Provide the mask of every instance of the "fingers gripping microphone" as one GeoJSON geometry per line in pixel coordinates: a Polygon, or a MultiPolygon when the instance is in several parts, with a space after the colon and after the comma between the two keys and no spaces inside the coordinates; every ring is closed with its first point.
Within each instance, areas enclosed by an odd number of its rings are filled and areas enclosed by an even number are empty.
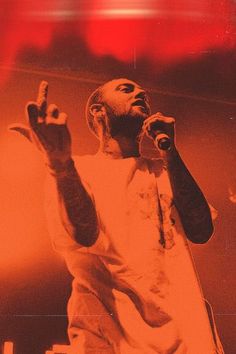
{"type": "Polygon", "coordinates": [[[154,143],[157,148],[165,151],[170,150],[171,146],[171,140],[169,136],[167,134],[163,133],[157,133],[155,134],[154,135],[154,143]]]}
{"type": "MultiPolygon", "coordinates": [[[[143,128],[149,138],[152,138],[156,147],[160,150],[167,151],[171,149],[172,144],[172,140],[170,136],[164,132],[166,123],[165,121],[157,119],[158,117],[163,119],[163,116],[160,114],[156,114],[153,119],[151,116],[145,123],[143,128]]],[[[173,119],[169,118],[169,120],[171,119],[171,123],[173,123],[173,119]]]]}

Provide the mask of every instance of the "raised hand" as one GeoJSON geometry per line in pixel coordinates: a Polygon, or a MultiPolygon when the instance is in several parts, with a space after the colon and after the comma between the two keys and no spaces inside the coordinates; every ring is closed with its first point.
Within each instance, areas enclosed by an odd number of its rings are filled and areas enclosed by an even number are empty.
{"type": "Polygon", "coordinates": [[[67,115],[64,113],[60,113],[58,107],[54,104],[47,105],[48,84],[45,80],[40,83],[38,95],[36,102],[28,102],[26,106],[26,113],[28,120],[29,126],[27,126],[16,124],[11,125],[9,129],[12,130],[17,131],[23,135],[36,145],[39,150],[43,152],[46,159],[49,164],[53,164],[57,161],[63,163],[67,161],[71,158],[71,137],[66,123],[67,121],[67,115]]]}

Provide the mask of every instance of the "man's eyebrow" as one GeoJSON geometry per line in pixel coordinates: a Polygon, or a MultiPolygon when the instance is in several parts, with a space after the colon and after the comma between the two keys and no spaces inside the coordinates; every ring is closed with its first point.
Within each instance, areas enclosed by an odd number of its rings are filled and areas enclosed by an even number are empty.
{"type": "Polygon", "coordinates": [[[133,88],[134,86],[134,84],[130,83],[121,83],[123,84],[119,84],[116,88],[117,91],[120,87],[125,86],[129,88],[133,88]]]}

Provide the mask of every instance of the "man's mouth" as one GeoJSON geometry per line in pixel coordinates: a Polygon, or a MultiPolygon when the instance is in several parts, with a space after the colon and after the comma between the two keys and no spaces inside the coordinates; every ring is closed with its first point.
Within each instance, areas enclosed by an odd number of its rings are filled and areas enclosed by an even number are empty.
{"type": "Polygon", "coordinates": [[[136,100],[133,104],[132,102],[132,106],[136,106],[141,107],[143,111],[148,112],[148,108],[146,102],[144,100],[140,99],[136,100]]]}

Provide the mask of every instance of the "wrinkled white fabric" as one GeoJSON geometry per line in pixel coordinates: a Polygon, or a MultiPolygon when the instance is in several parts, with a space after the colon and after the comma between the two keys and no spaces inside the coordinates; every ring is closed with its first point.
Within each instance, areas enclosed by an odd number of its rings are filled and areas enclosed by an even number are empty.
{"type": "MultiPolygon", "coordinates": [[[[68,306],[69,322],[69,333],[74,353],[156,354],[211,354],[222,353],[221,349],[216,347],[201,291],[186,239],[173,203],[173,198],[168,177],[161,160],[148,160],[144,158],[110,159],[102,154],[75,158],[75,165],[84,185],[94,202],[99,220],[100,234],[95,244],[90,247],[83,247],[76,243],[65,231],[61,223],[56,201],[51,196],[47,203],[50,232],[55,249],[64,255],[69,269],[75,279],[71,298],[68,306]]],[[[49,188],[55,188],[53,182],[49,188]]]]}

